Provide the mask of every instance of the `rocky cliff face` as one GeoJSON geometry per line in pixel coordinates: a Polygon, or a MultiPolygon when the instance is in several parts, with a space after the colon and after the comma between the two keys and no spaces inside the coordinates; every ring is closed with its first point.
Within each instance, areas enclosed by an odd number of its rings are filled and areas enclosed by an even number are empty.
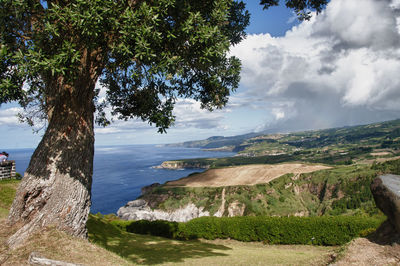
{"type": "MultiPolygon", "coordinates": [[[[186,222],[195,218],[206,216],[210,216],[210,212],[205,210],[204,207],[198,207],[191,203],[177,209],[171,211],[167,211],[151,208],[152,203],[142,199],[137,199],[129,202],[118,210],[117,216],[125,220],[148,220],[152,221],[157,220],[163,220],[179,222],[186,222]]],[[[224,188],[221,195],[222,201],[218,211],[211,216],[219,217],[223,217],[226,212],[228,217],[239,216],[243,216],[245,208],[245,206],[238,201],[234,201],[228,205],[225,199],[225,188],[224,188]]]]}
{"type": "Polygon", "coordinates": [[[150,208],[145,200],[139,199],[140,200],[129,201],[125,206],[120,208],[117,213],[118,217],[125,220],[148,220],[152,221],[157,220],[163,220],[181,222],[186,222],[192,219],[199,217],[206,216],[210,216],[209,212],[203,210],[203,207],[197,208],[192,202],[184,207],[175,210],[170,212],[159,210],[153,210],[150,208]]]}
{"type": "Polygon", "coordinates": [[[154,167],[156,168],[169,169],[173,170],[186,169],[207,169],[211,166],[209,165],[205,165],[204,163],[196,162],[175,161],[165,161],[161,165],[154,167]]]}

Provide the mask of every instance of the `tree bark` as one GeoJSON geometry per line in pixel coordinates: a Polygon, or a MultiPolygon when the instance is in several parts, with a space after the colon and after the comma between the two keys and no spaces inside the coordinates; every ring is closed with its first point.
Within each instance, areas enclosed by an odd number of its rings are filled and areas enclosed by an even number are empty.
{"type": "Polygon", "coordinates": [[[8,220],[10,224],[22,224],[21,228],[12,236],[8,240],[8,246],[13,247],[18,246],[33,232],[43,227],[52,226],[78,237],[87,237],[86,223],[91,205],[91,190],[93,167],[94,145],[93,115],[95,107],[93,102],[96,77],[92,76],[90,80],[77,80],[73,86],[63,84],[61,80],[57,80],[57,88],[51,98],[49,118],[49,123],[43,138],[33,154],[29,165],[22,180],[11,208],[8,220]]]}

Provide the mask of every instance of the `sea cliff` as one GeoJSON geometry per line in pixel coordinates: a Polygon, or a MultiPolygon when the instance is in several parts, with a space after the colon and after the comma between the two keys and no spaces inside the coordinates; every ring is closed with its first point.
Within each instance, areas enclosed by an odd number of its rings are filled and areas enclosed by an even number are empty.
{"type": "Polygon", "coordinates": [[[151,220],[149,221],[161,220],[181,222],[186,222],[192,219],[199,217],[206,216],[210,216],[210,213],[208,211],[204,211],[204,207],[198,208],[192,203],[180,208],[170,212],[156,209],[154,210],[151,209],[146,201],[142,199],[131,201],[124,206],[119,209],[117,213],[118,217],[125,220],[151,220]]]}
{"type": "Polygon", "coordinates": [[[210,166],[210,164],[207,164],[204,160],[200,161],[191,161],[189,162],[182,160],[178,161],[166,161],[161,164],[162,165],[156,166],[153,168],[169,169],[173,170],[186,169],[208,169],[210,166]]]}
{"type": "Polygon", "coordinates": [[[208,187],[200,187],[188,186],[190,179],[196,180],[203,175],[213,173],[216,169],[211,170],[184,178],[185,183],[175,187],[169,182],[163,185],[154,185],[146,187],[142,190],[143,194],[138,201],[133,201],[120,208],[117,215],[123,219],[135,220],[140,219],[152,220],[163,219],[171,221],[185,221],[202,216],[225,216],[229,217],[236,216],[256,216],[260,215],[275,216],[305,216],[338,215],[344,214],[348,215],[365,214],[372,215],[377,212],[369,186],[376,175],[376,171],[368,166],[342,166],[334,168],[320,170],[312,172],[295,174],[291,173],[283,175],[274,179],[269,182],[251,185],[235,185],[208,187]]]}

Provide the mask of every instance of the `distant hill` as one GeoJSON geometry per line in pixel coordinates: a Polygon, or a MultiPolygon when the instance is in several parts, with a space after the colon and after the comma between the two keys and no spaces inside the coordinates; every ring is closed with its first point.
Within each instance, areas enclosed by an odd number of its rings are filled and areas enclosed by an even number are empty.
{"type": "Polygon", "coordinates": [[[204,140],[192,141],[166,145],[173,146],[208,149],[218,149],[238,152],[252,156],[287,153],[294,150],[298,150],[333,146],[359,145],[372,146],[380,146],[383,148],[400,148],[400,142],[398,141],[400,136],[400,119],[396,120],[357,126],[348,126],[336,128],[280,134],[250,133],[242,135],[226,137],[222,136],[214,136],[204,140]]]}
{"type": "MultiPolygon", "coordinates": [[[[202,168],[223,167],[236,165],[259,164],[269,164],[298,161],[301,162],[322,163],[332,165],[336,165],[351,164],[357,162],[371,163],[375,160],[383,160],[386,158],[400,157],[400,119],[396,120],[365,125],[299,132],[283,134],[261,134],[253,133],[231,137],[211,137],[206,140],[186,142],[179,144],[171,144],[186,147],[196,147],[206,149],[228,150],[237,152],[236,157],[192,159],[173,161],[177,168],[190,168],[190,164],[195,168],[202,168]]],[[[164,165],[172,165],[168,162],[164,162],[164,165]]]]}
{"type": "MultiPolygon", "coordinates": [[[[163,166],[170,169],[191,168],[209,168],[206,172],[192,174],[187,177],[149,189],[142,197],[152,208],[169,212],[193,204],[203,211],[208,211],[211,215],[234,216],[258,215],[279,216],[360,215],[374,216],[379,215],[370,190],[370,184],[376,176],[385,173],[400,174],[400,119],[372,124],[283,134],[243,135],[234,140],[241,142],[233,148],[239,151],[235,157],[188,159],[163,162],[163,166]],[[299,163],[309,167],[328,167],[323,170],[299,173],[290,168],[299,163]]],[[[221,137],[209,138],[205,143],[214,141],[214,145],[227,139],[221,137]]]]}
{"type": "Polygon", "coordinates": [[[164,146],[182,147],[193,148],[212,149],[216,149],[234,151],[239,151],[235,149],[240,146],[242,143],[248,139],[253,138],[258,136],[263,133],[249,133],[247,134],[227,137],[221,136],[213,136],[204,140],[191,141],[183,142],[184,143],[167,144],[164,146]]]}

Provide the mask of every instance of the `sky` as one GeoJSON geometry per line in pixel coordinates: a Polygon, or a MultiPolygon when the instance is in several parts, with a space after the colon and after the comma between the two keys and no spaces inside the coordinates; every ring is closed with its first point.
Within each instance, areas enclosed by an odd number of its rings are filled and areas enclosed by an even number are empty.
{"type": "MultiPolygon", "coordinates": [[[[190,99],[179,99],[175,107],[176,124],[165,134],[157,134],[157,129],[140,120],[120,121],[116,120],[112,125],[105,128],[95,127],[96,145],[150,144],[173,143],[191,140],[205,139],[211,136],[229,136],[255,132],[288,132],[363,124],[400,118],[400,0],[331,0],[323,12],[313,16],[310,21],[298,22],[292,11],[282,6],[263,11],[257,0],[246,0],[247,7],[251,14],[251,22],[247,30],[247,38],[230,49],[230,54],[239,58],[242,63],[241,81],[238,89],[232,95],[225,109],[210,112],[200,109],[200,104],[190,99]]],[[[19,123],[16,115],[22,110],[15,104],[3,104],[0,109],[0,149],[13,148],[35,147],[41,139],[43,131],[33,135],[31,127],[19,123]]],[[[105,88],[101,88],[101,96],[105,94],[105,88]]]]}

